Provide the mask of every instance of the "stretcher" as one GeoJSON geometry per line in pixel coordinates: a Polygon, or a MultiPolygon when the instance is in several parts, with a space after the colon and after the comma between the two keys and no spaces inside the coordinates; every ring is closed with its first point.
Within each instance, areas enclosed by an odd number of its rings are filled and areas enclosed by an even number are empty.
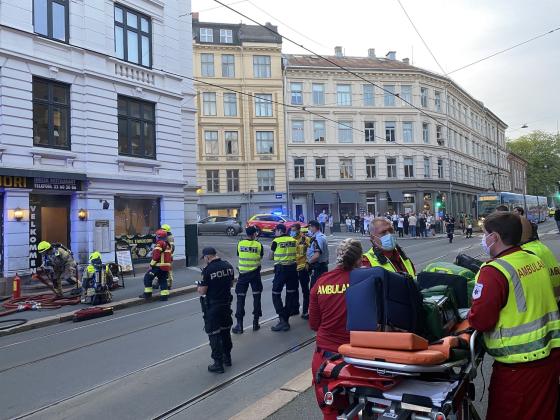
{"type": "Polygon", "coordinates": [[[423,338],[411,333],[387,332],[351,332],[350,343],[340,346],[338,354],[324,361],[316,375],[315,382],[322,384],[325,405],[332,404],[336,395],[346,395],[350,404],[337,419],[412,419],[419,420],[476,419],[480,418],[473,406],[474,392],[473,380],[483,355],[477,332],[469,328],[466,320],[456,326],[451,336],[434,343],[429,343],[423,338]]]}

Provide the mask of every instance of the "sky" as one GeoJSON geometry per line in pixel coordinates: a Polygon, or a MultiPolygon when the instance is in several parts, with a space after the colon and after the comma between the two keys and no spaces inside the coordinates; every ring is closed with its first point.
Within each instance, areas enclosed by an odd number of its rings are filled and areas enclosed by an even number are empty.
{"type": "MultiPolygon", "coordinates": [[[[366,56],[368,48],[375,48],[377,56],[383,56],[389,51],[397,51],[397,59],[411,58],[415,66],[442,73],[410,23],[397,0],[347,0],[343,2],[332,0],[222,0],[233,8],[261,23],[270,22],[277,25],[280,33],[320,54],[334,54],[334,46],[341,45],[346,56],[366,56]]],[[[560,26],[560,0],[401,0],[402,4],[443,69],[448,72],[560,26]]],[[[507,136],[514,139],[535,129],[556,133],[560,119],[560,30],[551,34],[455,73],[449,76],[508,124],[507,136]],[[529,127],[524,129],[520,127],[525,124],[529,127]]],[[[192,10],[200,12],[199,21],[239,23],[252,23],[211,0],[192,0],[192,10]]],[[[299,47],[284,39],[283,53],[307,53],[299,47]]]]}

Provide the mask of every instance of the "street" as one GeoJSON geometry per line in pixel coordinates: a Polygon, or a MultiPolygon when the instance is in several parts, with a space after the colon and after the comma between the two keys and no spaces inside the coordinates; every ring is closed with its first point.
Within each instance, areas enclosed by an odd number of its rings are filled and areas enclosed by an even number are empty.
{"type": "MultiPolygon", "coordinates": [[[[292,329],[284,334],[269,331],[275,317],[271,301],[271,276],[264,277],[263,310],[264,325],[258,333],[246,328],[244,335],[234,336],[233,367],[226,370],[226,374],[216,376],[207,372],[206,367],[210,362],[210,352],[202,325],[202,319],[198,297],[193,294],[165,302],[156,302],[119,311],[109,318],[87,321],[80,324],[64,323],[0,338],[0,382],[5,385],[0,395],[1,419],[26,418],[56,419],[77,418],[87,419],[108,418],[130,419],[159,418],[207,418],[226,419],[273,391],[309,367],[313,348],[313,333],[300,317],[291,318],[292,329]]],[[[445,238],[422,240],[403,240],[401,244],[418,269],[435,260],[452,261],[459,252],[476,255],[481,253],[480,235],[468,240],[458,235],[451,245],[445,238]]],[[[271,418],[322,418],[311,395],[308,391],[271,418]]],[[[542,238],[556,254],[560,254],[560,246],[552,222],[540,226],[542,238]]],[[[225,237],[213,237],[209,243],[232,242],[226,246],[233,247],[234,241],[225,237]]],[[[339,237],[329,237],[332,262],[339,237]]],[[[485,361],[483,368],[487,386],[490,376],[490,363],[485,361]]],[[[249,298],[246,307],[248,315],[253,307],[249,298]]],[[[480,374],[477,380],[478,390],[483,386],[480,374]]],[[[478,407],[484,409],[485,399],[478,407]]],[[[368,239],[363,237],[363,242],[366,247],[368,239]]]]}

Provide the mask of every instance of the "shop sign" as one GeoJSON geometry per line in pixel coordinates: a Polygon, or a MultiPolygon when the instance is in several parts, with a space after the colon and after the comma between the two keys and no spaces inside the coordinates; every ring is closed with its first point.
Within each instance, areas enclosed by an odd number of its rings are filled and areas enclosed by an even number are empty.
{"type": "Polygon", "coordinates": [[[143,260],[148,258],[148,255],[152,248],[154,241],[155,235],[124,235],[115,238],[116,242],[116,249],[119,250],[125,249],[127,247],[129,248],[133,260],[143,260]]]}
{"type": "Polygon", "coordinates": [[[283,198],[283,194],[281,193],[276,193],[275,196],[276,199],[281,199],[283,198]]]}
{"type": "Polygon", "coordinates": [[[33,188],[37,190],[45,190],[68,191],[76,191],[80,190],[80,182],[76,180],[71,179],[55,178],[34,178],[33,188]]]}
{"type": "Polygon", "coordinates": [[[31,188],[33,178],[30,178],[19,176],[2,175],[4,176],[0,176],[0,187],[11,188],[31,188]]]}
{"type": "Polygon", "coordinates": [[[38,213],[38,205],[30,205],[29,218],[29,259],[30,269],[35,273],[37,268],[40,263],[38,252],[38,243],[39,237],[37,225],[38,213]]]}

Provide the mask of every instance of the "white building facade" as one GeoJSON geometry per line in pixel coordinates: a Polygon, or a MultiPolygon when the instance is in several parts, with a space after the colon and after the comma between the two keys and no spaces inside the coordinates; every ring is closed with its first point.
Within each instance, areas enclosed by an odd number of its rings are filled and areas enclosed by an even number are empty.
{"type": "Polygon", "coordinates": [[[0,188],[2,254],[1,269],[3,276],[30,273],[40,262],[36,251],[39,241],[59,242],[71,248],[78,262],[85,262],[91,251],[101,251],[104,261],[113,261],[116,243],[131,245],[133,259],[142,260],[155,230],[163,223],[171,224],[176,242],[176,259],[185,259],[184,222],[196,221],[193,84],[181,75],[192,75],[192,57],[190,1],[172,0],[125,0],[117,2],[102,0],[1,0],[0,5],[0,188]]]}
{"type": "Polygon", "coordinates": [[[306,55],[285,55],[285,99],[288,104],[302,106],[306,109],[287,108],[286,128],[288,147],[288,163],[290,207],[295,217],[301,213],[311,219],[324,209],[333,214],[334,222],[362,213],[441,211],[455,215],[461,213],[474,214],[473,203],[478,193],[490,189],[509,191],[509,173],[504,134],[506,124],[450,79],[410,65],[407,58],[399,62],[392,51],[383,58],[376,57],[374,50],[370,50],[367,57],[344,57],[338,47],[335,55],[328,58],[373,83],[367,82],[325,60],[306,55]],[[441,208],[435,209],[438,201],[442,203],[441,208]]]}

